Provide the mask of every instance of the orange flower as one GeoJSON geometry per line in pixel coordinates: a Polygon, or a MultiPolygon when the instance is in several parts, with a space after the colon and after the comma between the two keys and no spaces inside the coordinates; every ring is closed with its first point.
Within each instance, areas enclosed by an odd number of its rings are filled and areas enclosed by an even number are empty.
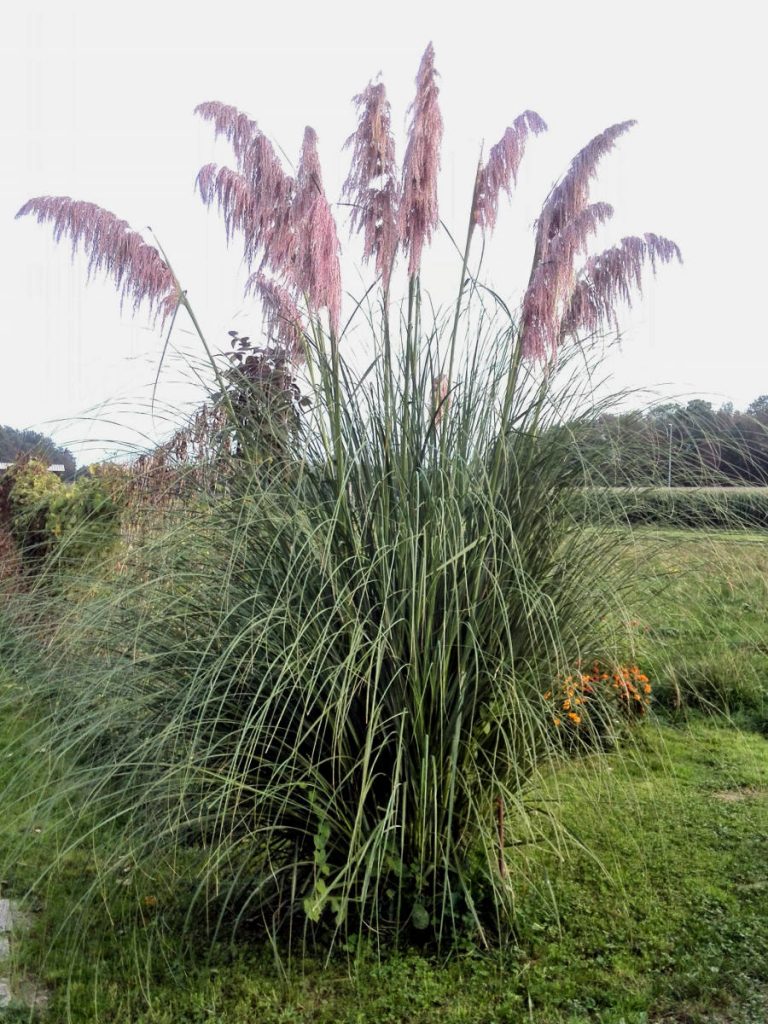
{"type": "Polygon", "coordinates": [[[568,712],[568,716],[576,725],[580,724],[581,720],[581,716],[579,714],[572,712],[568,712]]]}

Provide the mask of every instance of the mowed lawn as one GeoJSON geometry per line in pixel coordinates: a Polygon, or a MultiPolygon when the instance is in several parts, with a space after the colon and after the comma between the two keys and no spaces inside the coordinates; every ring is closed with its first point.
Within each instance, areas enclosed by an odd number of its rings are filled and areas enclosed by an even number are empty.
{"type": "MultiPolygon", "coordinates": [[[[359,956],[339,950],[331,959],[281,951],[281,961],[253,934],[209,947],[201,921],[199,947],[181,949],[171,929],[184,906],[165,905],[165,896],[114,879],[102,913],[94,918],[74,961],[65,951],[66,919],[85,877],[94,877],[99,854],[72,856],[56,879],[34,882],[63,840],[54,822],[29,817],[21,827],[10,816],[0,817],[0,844],[9,847],[18,827],[30,829],[31,845],[23,858],[3,871],[3,895],[17,895],[34,883],[32,931],[14,948],[13,977],[38,976],[51,990],[46,1020],[143,1024],[289,1022],[536,1022],[540,1024],[644,1024],[650,1022],[758,1024],[768,1018],[768,745],[765,707],[768,690],[768,536],[640,530],[637,535],[626,611],[636,643],[635,656],[653,680],[657,711],[635,730],[620,750],[556,763],[527,798],[551,824],[546,842],[518,847],[516,912],[513,939],[504,950],[485,951],[469,942],[448,957],[422,949],[359,956]],[[124,930],[123,921],[132,913],[144,922],[140,932],[124,930]]],[[[15,769],[7,750],[19,723],[0,722],[0,779],[15,769]]],[[[0,686],[21,687],[7,666],[0,668],[0,686]]],[[[27,1009],[6,1009],[6,1020],[28,1020],[27,1009]]]]}

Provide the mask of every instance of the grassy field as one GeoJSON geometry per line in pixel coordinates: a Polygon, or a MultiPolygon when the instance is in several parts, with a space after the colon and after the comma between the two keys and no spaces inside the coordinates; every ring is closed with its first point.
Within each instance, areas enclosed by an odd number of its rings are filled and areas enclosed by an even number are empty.
{"type": "MultiPolygon", "coordinates": [[[[14,952],[14,977],[38,976],[52,991],[46,1020],[143,1024],[287,1022],[399,1022],[583,1024],[646,1024],[650,1022],[757,1024],[768,1017],[768,808],[768,542],[763,535],[639,531],[627,603],[639,663],[652,677],[657,712],[634,731],[620,751],[554,763],[544,782],[526,797],[565,828],[552,829],[549,843],[519,847],[514,939],[503,951],[479,951],[473,944],[440,961],[425,948],[355,958],[339,953],[330,961],[298,956],[279,967],[273,951],[245,935],[239,943],[179,949],[173,934],[173,919],[183,911],[133,877],[117,877],[73,964],[65,944],[67,914],[84,876],[94,874],[99,854],[72,856],[60,877],[35,885],[33,927],[14,952]],[[144,924],[138,933],[124,924],[138,915],[144,924]],[[127,987],[126,976],[142,981],[127,987]]],[[[32,818],[24,826],[32,831],[32,845],[3,881],[3,895],[19,893],[33,883],[64,840],[54,822],[32,818]]],[[[19,724],[0,723],[0,777],[14,771],[14,761],[1,753],[19,724]]],[[[28,1020],[28,1010],[10,1008],[0,1020],[28,1020]]],[[[10,844],[9,826],[0,818],[0,844],[10,844]]],[[[15,685],[7,671],[0,685],[15,685]]]]}
{"type": "Polygon", "coordinates": [[[657,682],[656,699],[672,711],[695,707],[727,713],[736,723],[768,731],[768,541],[764,533],[675,530],[656,531],[644,527],[636,531],[635,563],[627,567],[638,585],[631,588],[627,612],[644,665],[657,682]]]}

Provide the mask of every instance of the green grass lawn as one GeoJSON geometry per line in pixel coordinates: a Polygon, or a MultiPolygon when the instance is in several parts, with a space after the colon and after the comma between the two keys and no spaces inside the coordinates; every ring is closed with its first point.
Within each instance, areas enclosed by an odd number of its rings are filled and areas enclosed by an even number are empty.
{"type": "MultiPolygon", "coordinates": [[[[509,863],[519,876],[513,938],[503,951],[482,951],[470,945],[441,960],[422,948],[353,958],[340,952],[331,960],[297,955],[278,966],[273,951],[249,935],[209,947],[200,921],[200,948],[178,948],[172,924],[183,908],[130,874],[113,877],[74,962],[65,943],[67,917],[84,877],[94,877],[99,854],[71,856],[59,877],[36,884],[31,906],[37,912],[30,935],[16,949],[14,972],[39,975],[52,989],[47,1020],[144,1024],[288,1022],[448,1022],[566,1024],[638,1024],[642,1022],[756,1024],[768,1018],[768,743],[760,728],[768,680],[768,542],[759,536],[639,533],[636,570],[640,582],[650,560],[671,579],[663,596],[646,597],[641,584],[629,613],[637,624],[638,652],[651,667],[661,713],[640,725],[620,751],[556,763],[529,799],[561,824],[545,843],[517,848],[509,863]],[[125,924],[137,916],[144,922],[138,932],[125,924]],[[730,715],[704,714],[715,704],[730,715]]],[[[29,887],[64,841],[54,822],[32,816],[23,824],[31,839],[24,857],[4,871],[4,896],[29,887]]],[[[21,725],[0,722],[0,778],[14,771],[14,759],[3,752],[21,725]]],[[[0,817],[0,847],[12,844],[10,819],[0,817]]],[[[25,1010],[6,1010],[7,1021],[29,1019],[25,1010]]]]}
{"type": "Polygon", "coordinates": [[[627,614],[635,633],[639,658],[658,684],[656,697],[671,711],[693,706],[728,713],[737,723],[768,732],[768,537],[765,533],[676,530],[654,530],[643,528],[636,530],[635,563],[628,568],[638,583],[632,587],[627,614]]]}
{"type": "MultiPolygon", "coordinates": [[[[144,942],[123,942],[118,922],[127,902],[152,903],[154,895],[138,886],[111,894],[113,919],[96,918],[73,973],[55,937],[88,864],[79,856],[53,888],[39,887],[38,917],[18,968],[39,973],[53,988],[51,1020],[165,1022],[408,1021],[483,1022],[531,1019],[543,1022],[680,1020],[747,1021],[768,987],[768,747],[762,736],[701,719],[682,728],[648,722],[638,733],[631,755],[612,753],[598,770],[594,757],[553,768],[543,793],[570,833],[567,842],[555,835],[552,847],[525,848],[519,857],[520,883],[514,941],[504,952],[461,951],[444,963],[419,950],[352,965],[346,960],[294,959],[287,977],[277,968],[269,949],[245,942],[236,949],[221,943],[207,958],[200,949],[178,954],[161,928],[163,906],[147,909],[144,942]],[[144,984],[127,987],[124,979],[136,976],[138,965],[144,984]]],[[[29,861],[18,866],[13,884],[21,885],[40,867],[57,837],[43,826],[29,861]]]]}

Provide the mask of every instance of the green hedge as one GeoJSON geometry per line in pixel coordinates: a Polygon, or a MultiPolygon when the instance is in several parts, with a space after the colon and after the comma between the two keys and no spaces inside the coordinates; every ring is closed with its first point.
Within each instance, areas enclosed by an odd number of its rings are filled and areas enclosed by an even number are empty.
{"type": "Polygon", "coordinates": [[[658,488],[645,490],[628,488],[596,488],[584,493],[586,512],[590,518],[603,520],[608,516],[620,522],[676,527],[726,529],[768,529],[768,488],[735,487],[731,488],[658,488]]]}
{"type": "Polygon", "coordinates": [[[53,556],[71,563],[80,563],[92,556],[103,552],[113,545],[119,536],[120,518],[119,504],[106,482],[96,476],[86,476],[72,484],[64,484],[38,460],[30,459],[16,465],[5,474],[2,481],[2,511],[6,526],[16,543],[26,564],[33,567],[53,556]]]}

